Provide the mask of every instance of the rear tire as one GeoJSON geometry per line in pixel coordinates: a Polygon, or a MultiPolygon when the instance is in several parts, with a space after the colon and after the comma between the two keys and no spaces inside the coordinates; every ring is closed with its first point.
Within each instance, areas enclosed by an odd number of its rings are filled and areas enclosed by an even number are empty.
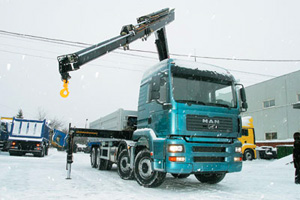
{"type": "Polygon", "coordinates": [[[119,155],[118,157],[117,170],[120,177],[125,180],[130,180],[134,179],[134,176],[133,171],[130,167],[130,158],[127,149],[123,149],[119,155]]]}
{"type": "Polygon", "coordinates": [[[175,178],[181,179],[186,178],[190,176],[190,174],[177,174],[171,173],[171,175],[175,178]]]}
{"type": "Polygon", "coordinates": [[[156,187],[160,186],[164,181],[166,176],[166,173],[152,170],[151,162],[151,158],[149,150],[145,149],[139,152],[135,158],[134,171],[135,178],[139,184],[145,187],[153,188],[156,187]]]}
{"type": "Polygon", "coordinates": [[[50,147],[46,147],[45,151],[45,155],[48,156],[49,148],[50,147]]]}
{"type": "Polygon", "coordinates": [[[195,177],[202,183],[214,184],[218,183],[223,180],[226,174],[227,173],[207,173],[205,174],[195,174],[195,177]]]}
{"type": "Polygon", "coordinates": [[[10,156],[20,156],[21,154],[19,152],[9,151],[10,156]]]}
{"type": "Polygon", "coordinates": [[[95,165],[97,165],[96,161],[98,149],[95,147],[93,147],[91,151],[90,157],[90,161],[92,168],[96,168],[97,166],[95,165]]]}
{"type": "Polygon", "coordinates": [[[108,161],[107,168],[107,170],[111,170],[112,168],[113,162],[112,161],[108,161]]]}
{"type": "Polygon", "coordinates": [[[97,151],[96,162],[97,163],[96,168],[99,170],[107,170],[108,166],[108,160],[102,159],[101,156],[101,149],[99,148],[97,148],[98,152],[97,151]]]}
{"type": "Polygon", "coordinates": [[[45,155],[45,146],[43,144],[42,149],[42,151],[37,155],[40,157],[44,157],[45,155]]]}

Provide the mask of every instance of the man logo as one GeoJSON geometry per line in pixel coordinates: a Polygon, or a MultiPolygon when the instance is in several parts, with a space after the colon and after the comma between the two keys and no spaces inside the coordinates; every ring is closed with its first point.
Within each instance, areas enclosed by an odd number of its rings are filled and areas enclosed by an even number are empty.
{"type": "Polygon", "coordinates": [[[220,121],[216,119],[202,119],[202,123],[207,124],[207,128],[211,130],[212,129],[217,129],[218,128],[218,124],[220,124],[220,121]]]}
{"type": "Polygon", "coordinates": [[[211,124],[220,124],[220,121],[216,119],[202,119],[202,123],[211,124]]]}

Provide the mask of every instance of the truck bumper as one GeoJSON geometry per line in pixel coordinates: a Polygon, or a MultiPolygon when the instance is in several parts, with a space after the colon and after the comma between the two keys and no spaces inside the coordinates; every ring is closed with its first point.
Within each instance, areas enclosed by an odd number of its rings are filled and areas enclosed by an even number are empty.
{"type": "Polygon", "coordinates": [[[164,171],[170,173],[194,173],[221,172],[237,172],[241,171],[242,167],[242,153],[236,152],[236,147],[241,147],[241,143],[237,140],[226,139],[213,142],[212,141],[208,142],[207,141],[189,142],[182,139],[166,139],[165,142],[165,161],[158,159],[154,159],[153,166],[155,170],[160,171],[164,171]],[[181,152],[170,152],[168,148],[170,145],[182,145],[184,150],[181,152]],[[179,161],[173,161],[177,159],[175,158],[179,158],[179,161]]]}
{"type": "Polygon", "coordinates": [[[9,147],[9,152],[14,152],[25,153],[34,153],[32,154],[41,153],[43,150],[43,146],[38,142],[33,142],[15,141],[11,141],[9,147]],[[37,144],[40,144],[38,147],[37,144]]]}
{"type": "Polygon", "coordinates": [[[16,152],[31,153],[39,153],[43,151],[41,150],[30,150],[18,149],[10,148],[9,151],[12,152],[16,152]]]}

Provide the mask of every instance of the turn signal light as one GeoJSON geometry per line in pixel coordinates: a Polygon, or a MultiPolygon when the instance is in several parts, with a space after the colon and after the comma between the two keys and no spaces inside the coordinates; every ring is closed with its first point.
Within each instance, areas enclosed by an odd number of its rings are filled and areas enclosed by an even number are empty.
{"type": "Polygon", "coordinates": [[[37,147],[41,147],[40,146],[39,142],[38,144],[36,144],[37,147]]]}
{"type": "Polygon", "coordinates": [[[242,161],[242,157],[234,157],[234,162],[241,162],[242,161]]]}
{"type": "Polygon", "coordinates": [[[12,142],[12,146],[15,146],[16,144],[16,142],[12,142]]]}
{"type": "Polygon", "coordinates": [[[185,157],[169,157],[169,161],[174,162],[185,162],[185,157]]]}

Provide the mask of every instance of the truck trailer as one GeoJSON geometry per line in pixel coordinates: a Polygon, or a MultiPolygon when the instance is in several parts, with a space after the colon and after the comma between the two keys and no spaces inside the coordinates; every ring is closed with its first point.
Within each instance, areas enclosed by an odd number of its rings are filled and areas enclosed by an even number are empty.
{"type": "Polygon", "coordinates": [[[125,130],[134,130],[136,129],[137,121],[137,111],[125,110],[121,108],[116,111],[112,113],[98,119],[94,121],[89,124],[89,128],[93,129],[97,129],[116,130],[120,131],[125,130]]]}
{"type": "MultiPolygon", "coordinates": [[[[70,144],[74,142],[74,137],[94,137],[94,143],[91,147],[91,166],[103,170],[109,170],[112,164],[117,164],[117,170],[120,177],[125,180],[134,179],[141,185],[145,187],[157,187],[163,183],[168,172],[175,176],[184,178],[193,173],[201,183],[215,184],[219,182],[225,177],[226,173],[239,172],[242,168],[241,142],[237,138],[241,136],[242,129],[241,112],[246,111],[247,107],[245,90],[226,69],[219,67],[201,63],[170,59],[166,37],[165,26],[174,20],[174,10],[164,9],[163,10],[137,18],[138,24],[122,26],[121,35],[74,53],[58,57],[60,74],[64,83],[64,88],[61,92],[62,97],[67,97],[69,93],[67,86],[70,76],[68,72],[77,70],[84,64],[113,50],[122,46],[127,50],[130,43],[140,38],[146,39],[151,33],[155,33],[156,37],[155,43],[157,47],[160,62],[145,72],[140,85],[137,115],[137,130],[115,130],[76,128],[70,125],[69,132],[69,140],[70,144]]],[[[71,164],[73,163],[72,144],[67,152],[67,162],[68,178],[71,178],[71,164]]]]}
{"type": "Polygon", "coordinates": [[[27,153],[31,153],[35,156],[39,157],[43,157],[48,154],[48,149],[50,144],[49,139],[49,133],[50,129],[47,124],[46,120],[37,120],[21,119],[13,118],[12,125],[9,136],[8,140],[9,144],[9,148],[8,151],[11,156],[19,156],[24,155],[27,153]]]}

